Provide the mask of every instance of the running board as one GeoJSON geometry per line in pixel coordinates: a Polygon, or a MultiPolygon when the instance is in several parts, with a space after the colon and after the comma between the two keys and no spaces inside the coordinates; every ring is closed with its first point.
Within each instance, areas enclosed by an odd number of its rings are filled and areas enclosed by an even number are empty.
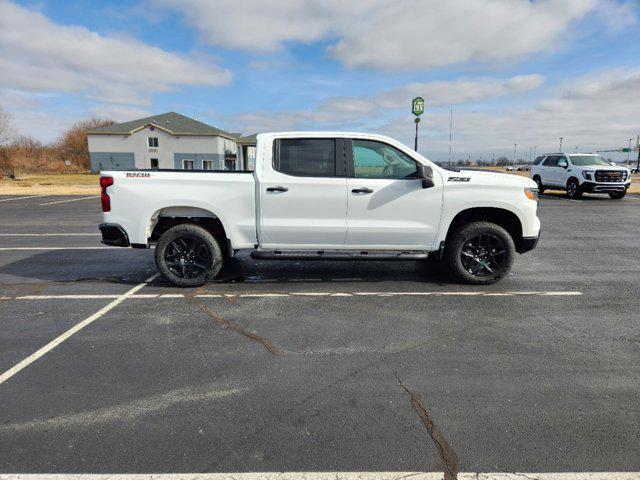
{"type": "Polygon", "coordinates": [[[250,254],[251,258],[258,260],[288,260],[311,261],[356,261],[360,260],[373,261],[385,261],[402,260],[411,261],[428,259],[429,253],[422,251],[377,251],[373,252],[369,251],[281,251],[277,250],[271,251],[260,250],[254,251],[250,254]]]}

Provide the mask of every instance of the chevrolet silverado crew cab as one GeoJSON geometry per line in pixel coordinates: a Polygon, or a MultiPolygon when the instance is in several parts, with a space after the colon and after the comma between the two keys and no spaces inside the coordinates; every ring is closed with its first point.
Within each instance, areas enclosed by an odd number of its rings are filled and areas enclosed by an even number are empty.
{"type": "Polygon", "coordinates": [[[537,216],[537,185],[530,179],[498,173],[474,171],[452,171],[441,168],[402,144],[384,136],[356,133],[296,132],[259,134],[257,138],[254,172],[146,170],[101,172],[103,222],[100,226],[103,244],[146,249],[155,244],[155,261],[160,272],[177,286],[198,286],[216,277],[226,261],[240,249],[252,249],[251,258],[264,260],[420,260],[431,256],[445,260],[458,281],[473,284],[488,284],[498,281],[509,272],[516,254],[532,250],[537,244],[540,226],[537,216]]]}
{"type": "Polygon", "coordinates": [[[555,153],[540,156],[536,158],[531,168],[530,176],[537,183],[540,194],[546,189],[561,189],[566,191],[568,198],[579,198],[584,193],[608,193],[611,199],[620,199],[624,197],[631,183],[631,171],[626,168],[617,166],[595,154],[573,154],[555,153]]]}

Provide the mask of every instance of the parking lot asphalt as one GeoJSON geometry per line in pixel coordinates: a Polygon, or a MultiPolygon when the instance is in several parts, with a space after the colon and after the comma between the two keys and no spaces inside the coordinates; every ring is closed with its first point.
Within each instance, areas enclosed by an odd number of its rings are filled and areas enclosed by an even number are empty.
{"type": "Polygon", "coordinates": [[[433,472],[589,472],[640,471],[640,303],[638,299],[640,196],[616,201],[594,196],[575,201],[548,195],[541,198],[542,237],[537,249],[517,258],[512,274],[494,286],[477,287],[453,284],[441,267],[421,262],[257,262],[242,251],[226,269],[222,280],[197,289],[178,289],[154,275],[153,251],[103,247],[96,232],[100,219],[98,199],[71,197],[0,197],[0,473],[58,473],[422,471],[433,472]]]}

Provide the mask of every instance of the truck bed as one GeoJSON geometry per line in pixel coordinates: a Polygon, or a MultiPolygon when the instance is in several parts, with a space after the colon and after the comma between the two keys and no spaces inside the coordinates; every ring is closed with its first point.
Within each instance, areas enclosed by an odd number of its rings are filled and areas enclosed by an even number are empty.
{"type": "Polygon", "coordinates": [[[255,193],[255,181],[253,172],[162,170],[137,170],[133,171],[101,171],[101,177],[113,177],[113,184],[106,189],[111,201],[111,210],[104,213],[104,222],[122,225],[127,234],[131,244],[147,245],[153,226],[159,217],[195,216],[219,218],[227,229],[226,233],[234,248],[251,248],[256,242],[255,193]]]}

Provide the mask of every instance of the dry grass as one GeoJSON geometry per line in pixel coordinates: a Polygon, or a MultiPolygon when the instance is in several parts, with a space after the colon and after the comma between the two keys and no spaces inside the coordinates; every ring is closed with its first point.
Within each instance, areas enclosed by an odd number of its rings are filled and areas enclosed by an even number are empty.
{"type": "Polygon", "coordinates": [[[24,175],[12,180],[8,179],[0,180],[0,195],[94,195],[99,195],[100,191],[99,184],[99,176],[96,174],[53,174],[49,175],[24,175]]]}

